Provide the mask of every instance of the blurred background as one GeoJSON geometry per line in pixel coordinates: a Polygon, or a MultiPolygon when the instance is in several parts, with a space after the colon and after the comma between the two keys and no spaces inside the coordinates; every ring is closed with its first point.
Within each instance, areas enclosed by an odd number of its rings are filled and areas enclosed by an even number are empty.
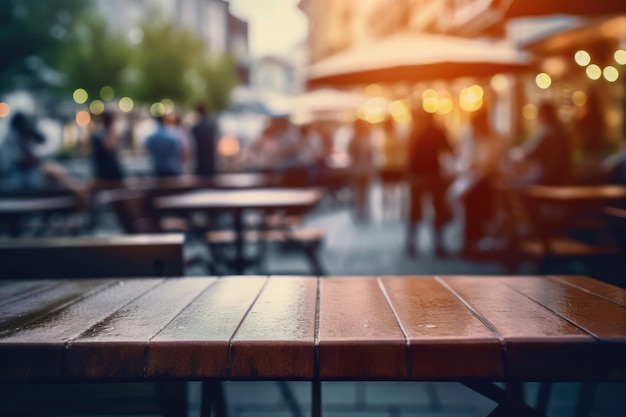
{"type": "Polygon", "coordinates": [[[495,128],[522,143],[537,127],[537,104],[546,97],[558,103],[559,117],[568,124],[584,110],[588,97],[593,94],[601,108],[603,133],[592,145],[577,143],[576,154],[581,161],[588,152],[612,153],[620,149],[624,133],[624,36],[622,7],[611,2],[559,1],[540,6],[519,1],[416,1],[268,0],[263,2],[207,0],[68,0],[30,1],[8,0],[2,2],[0,41],[3,56],[0,65],[0,138],[4,138],[10,116],[21,110],[34,117],[47,139],[38,151],[67,161],[89,155],[89,136],[99,113],[110,108],[121,114],[120,123],[125,134],[122,153],[131,173],[146,174],[141,161],[143,141],[152,127],[149,115],[177,112],[185,123],[191,123],[193,105],[203,101],[216,113],[225,143],[221,149],[222,163],[232,169],[246,168],[231,161],[260,134],[269,116],[287,111],[293,123],[302,124],[320,116],[341,125],[361,116],[373,124],[391,116],[399,127],[410,122],[410,108],[421,104],[425,94],[432,94],[423,104],[430,110],[436,112],[449,131],[453,141],[459,141],[467,115],[489,101],[495,128]],[[451,65],[459,71],[424,68],[430,63],[469,63],[477,65],[451,65]],[[320,94],[296,105],[293,100],[309,90],[324,90],[327,94],[320,94]],[[333,95],[337,89],[353,94],[350,101],[333,95]],[[446,36],[445,44],[434,43],[433,35],[446,36]],[[404,35],[402,42],[384,43],[404,35]]]}

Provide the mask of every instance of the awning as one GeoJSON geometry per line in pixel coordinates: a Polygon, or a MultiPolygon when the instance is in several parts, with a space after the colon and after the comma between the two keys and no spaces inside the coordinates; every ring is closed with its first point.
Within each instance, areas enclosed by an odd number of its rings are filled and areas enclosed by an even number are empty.
{"type": "Polygon", "coordinates": [[[532,62],[530,55],[515,48],[512,44],[502,41],[491,41],[430,34],[404,33],[387,37],[375,42],[350,49],[324,59],[309,67],[307,71],[307,83],[309,87],[326,86],[343,87],[347,86],[374,83],[413,82],[440,79],[450,79],[469,76],[479,77],[528,69],[532,62]]]}
{"type": "Polygon", "coordinates": [[[559,14],[564,14],[586,16],[592,16],[613,15],[626,14],[626,2],[622,0],[512,0],[510,5],[504,11],[504,18],[515,18],[537,16],[559,14]]]}

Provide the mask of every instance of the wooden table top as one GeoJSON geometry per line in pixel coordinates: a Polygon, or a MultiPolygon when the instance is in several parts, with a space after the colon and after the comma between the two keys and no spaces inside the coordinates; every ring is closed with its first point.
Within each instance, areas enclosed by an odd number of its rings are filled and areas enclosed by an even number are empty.
{"type": "Polygon", "coordinates": [[[163,210],[195,210],[248,209],[305,209],[313,207],[321,200],[323,194],[320,189],[312,188],[299,189],[295,188],[261,188],[246,190],[203,190],[156,198],[153,202],[155,208],[163,210]]]}
{"type": "Polygon", "coordinates": [[[319,379],[460,380],[477,378],[493,380],[626,380],[626,291],[586,277],[546,276],[485,277],[473,276],[409,277],[193,277],[166,279],[119,279],[20,281],[0,282],[0,383],[27,381],[78,381],[194,379],[209,378],[238,379],[319,379]]]}

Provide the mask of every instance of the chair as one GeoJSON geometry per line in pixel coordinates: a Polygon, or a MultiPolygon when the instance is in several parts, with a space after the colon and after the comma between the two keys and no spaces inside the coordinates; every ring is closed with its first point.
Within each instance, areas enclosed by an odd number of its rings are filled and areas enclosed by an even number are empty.
{"type": "Polygon", "coordinates": [[[543,274],[552,273],[581,273],[573,268],[575,264],[582,265],[592,270],[601,266],[605,262],[614,261],[619,254],[616,246],[604,227],[598,222],[602,218],[596,203],[575,202],[571,204],[565,204],[537,199],[525,194],[522,198],[525,211],[530,219],[531,233],[527,236],[515,241],[514,246],[518,256],[518,261],[530,260],[535,262],[537,266],[537,273],[543,274]]]}

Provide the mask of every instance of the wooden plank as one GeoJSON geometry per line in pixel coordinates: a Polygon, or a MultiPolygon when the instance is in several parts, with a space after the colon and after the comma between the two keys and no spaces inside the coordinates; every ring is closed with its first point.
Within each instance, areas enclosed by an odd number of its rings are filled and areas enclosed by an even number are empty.
{"type": "Polygon", "coordinates": [[[2,281],[2,285],[0,287],[0,303],[7,304],[15,301],[15,300],[24,298],[36,293],[47,291],[52,287],[62,285],[62,281],[57,280],[53,281],[49,280],[37,280],[21,281],[17,282],[12,280],[10,281],[2,281]]]}
{"type": "Polygon", "coordinates": [[[311,277],[272,277],[238,330],[231,344],[231,377],[235,379],[239,378],[270,379],[276,378],[309,379],[314,378],[315,333],[317,290],[318,279],[311,277]]]}
{"type": "Polygon", "coordinates": [[[101,380],[142,379],[144,375],[145,357],[150,340],[184,309],[188,304],[214,282],[214,278],[195,278],[170,279],[146,294],[130,303],[87,330],[77,339],[68,344],[64,374],[69,379],[94,379],[101,380]]]}
{"type": "Polygon", "coordinates": [[[407,364],[407,342],[386,299],[375,278],[348,277],[334,278],[321,278],[320,288],[318,342],[319,346],[319,377],[326,379],[407,379],[409,375],[407,364]]]}
{"type": "Polygon", "coordinates": [[[461,297],[473,311],[505,340],[507,377],[515,379],[529,379],[536,380],[557,378],[563,380],[577,380],[594,376],[597,372],[593,364],[585,360],[598,354],[597,343],[593,337],[529,298],[505,284],[505,280],[497,277],[443,277],[442,281],[461,297]]]}
{"type": "Polygon", "coordinates": [[[229,343],[236,330],[266,282],[266,277],[228,277],[220,279],[197,298],[151,340],[148,356],[147,377],[160,377],[165,375],[183,378],[227,377],[229,362],[229,343]]]}
{"type": "Polygon", "coordinates": [[[123,306],[157,285],[161,280],[129,280],[116,283],[90,296],[81,299],[27,324],[15,331],[0,338],[0,381],[7,382],[23,380],[54,380],[60,378],[64,351],[66,343],[77,337],[87,329],[100,322],[123,306]]]}
{"type": "Polygon", "coordinates": [[[623,289],[613,285],[584,276],[578,276],[572,275],[570,276],[563,275],[559,276],[551,276],[550,278],[573,285],[610,300],[622,306],[626,306],[626,291],[623,289]]]}
{"type": "Polygon", "coordinates": [[[429,380],[474,377],[498,379],[504,376],[502,348],[499,338],[466,307],[458,298],[433,277],[388,277],[380,280],[383,286],[402,326],[409,339],[411,356],[411,378],[429,380]]]}
{"type": "Polygon", "coordinates": [[[109,280],[91,280],[87,281],[65,281],[60,285],[54,286],[45,292],[35,292],[24,298],[14,299],[11,302],[0,304],[0,335],[16,330],[39,318],[43,317],[72,303],[82,298],[86,295],[96,292],[111,285],[115,284],[115,281],[109,280]]]}
{"type": "Polygon", "coordinates": [[[602,343],[595,355],[584,358],[585,362],[593,364],[596,378],[614,378],[623,380],[626,375],[626,358],[623,354],[626,350],[626,308],[595,294],[585,291],[561,281],[549,280],[537,277],[511,277],[506,280],[507,285],[514,288],[595,337],[602,343]]]}

